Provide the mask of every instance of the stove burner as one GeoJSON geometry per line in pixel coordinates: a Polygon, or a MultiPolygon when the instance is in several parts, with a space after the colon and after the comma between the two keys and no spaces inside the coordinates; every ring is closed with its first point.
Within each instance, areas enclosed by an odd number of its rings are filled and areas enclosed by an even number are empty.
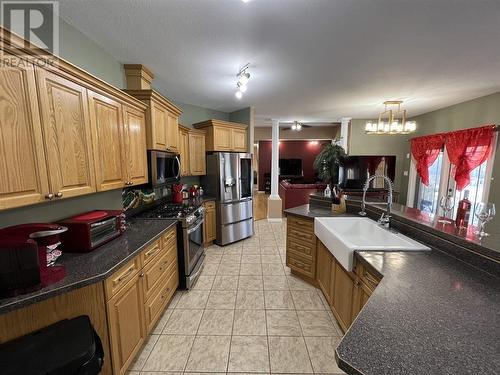
{"type": "Polygon", "coordinates": [[[181,219],[189,215],[195,211],[197,207],[191,205],[175,204],[167,204],[158,207],[150,211],[144,212],[142,216],[146,218],[177,218],[181,219]]]}

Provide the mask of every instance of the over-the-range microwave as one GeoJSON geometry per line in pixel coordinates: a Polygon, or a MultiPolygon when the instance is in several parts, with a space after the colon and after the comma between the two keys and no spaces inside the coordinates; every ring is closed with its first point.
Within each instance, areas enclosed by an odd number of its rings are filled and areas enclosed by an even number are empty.
{"type": "Polygon", "coordinates": [[[179,181],[181,168],[180,167],[180,160],[179,155],[167,152],[150,150],[148,153],[149,177],[151,186],[160,186],[177,182],[179,181]]]}

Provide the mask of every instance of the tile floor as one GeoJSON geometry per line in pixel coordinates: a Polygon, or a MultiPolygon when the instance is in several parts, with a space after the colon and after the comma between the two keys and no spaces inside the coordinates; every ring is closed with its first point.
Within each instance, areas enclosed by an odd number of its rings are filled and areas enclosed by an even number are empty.
{"type": "Polygon", "coordinates": [[[188,292],[178,291],[131,367],[129,375],[155,375],[180,373],[302,373],[343,374],[335,362],[334,350],[341,338],[341,332],[320,291],[292,275],[285,265],[285,224],[270,224],[263,220],[255,223],[256,235],[249,239],[224,247],[212,246],[208,248],[205,267],[194,289],[188,292]]]}

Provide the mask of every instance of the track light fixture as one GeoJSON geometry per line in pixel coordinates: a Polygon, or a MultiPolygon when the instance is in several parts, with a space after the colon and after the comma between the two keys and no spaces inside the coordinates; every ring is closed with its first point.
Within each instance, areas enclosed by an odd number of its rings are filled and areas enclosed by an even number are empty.
{"type": "Polygon", "coordinates": [[[235,94],[235,95],[237,99],[241,99],[243,95],[247,90],[247,85],[249,81],[250,77],[250,73],[248,72],[249,64],[248,62],[239,72],[237,75],[237,90],[235,94]]]}

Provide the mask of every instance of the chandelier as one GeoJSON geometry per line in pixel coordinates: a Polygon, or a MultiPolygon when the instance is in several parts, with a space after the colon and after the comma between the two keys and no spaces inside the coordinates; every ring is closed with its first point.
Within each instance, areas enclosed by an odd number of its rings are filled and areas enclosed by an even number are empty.
{"type": "Polygon", "coordinates": [[[408,134],[416,131],[416,121],[406,121],[406,110],[401,110],[402,100],[394,100],[392,101],[386,101],[383,103],[385,107],[384,111],[379,114],[378,122],[370,120],[366,122],[365,129],[365,134],[376,134],[380,135],[391,134],[408,134]]]}

